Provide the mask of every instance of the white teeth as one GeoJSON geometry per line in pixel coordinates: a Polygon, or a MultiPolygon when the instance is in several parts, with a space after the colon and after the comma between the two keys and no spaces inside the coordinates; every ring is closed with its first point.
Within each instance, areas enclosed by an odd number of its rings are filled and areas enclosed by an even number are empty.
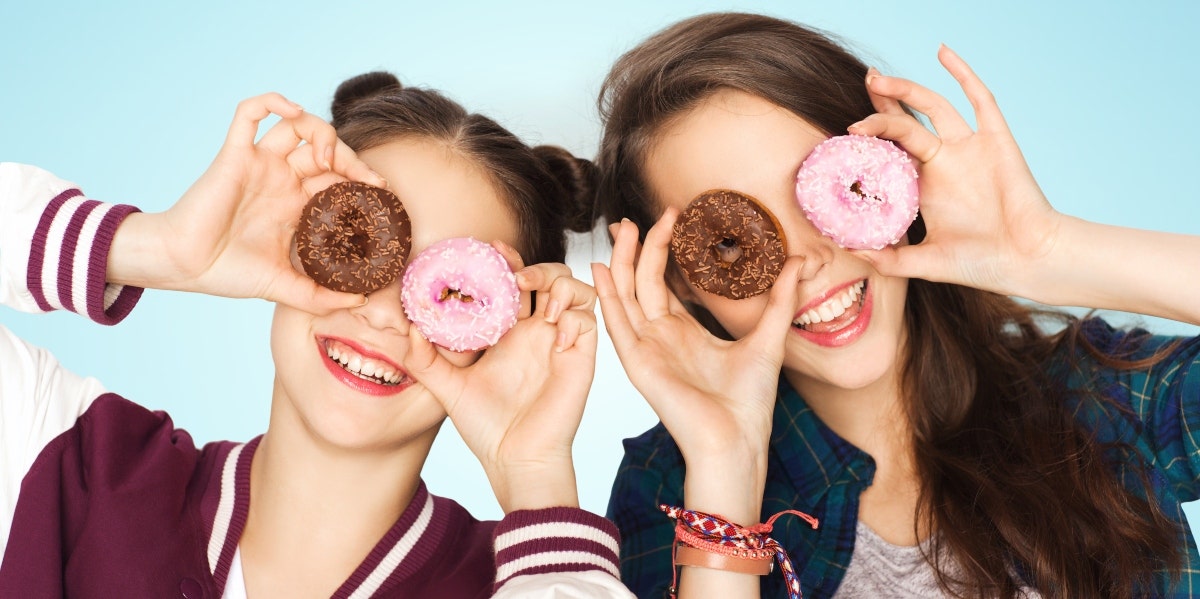
{"type": "Polygon", "coordinates": [[[823,304],[818,307],[817,311],[819,315],[819,321],[823,322],[828,321],[833,319],[833,314],[831,309],[828,304],[823,304]]]}
{"type": "Polygon", "coordinates": [[[833,303],[830,307],[832,314],[833,318],[837,318],[846,312],[846,306],[839,302],[840,303],[833,303]]]}
{"type": "Polygon", "coordinates": [[[865,284],[865,280],[851,286],[841,293],[835,295],[816,307],[805,312],[792,323],[802,327],[811,324],[830,321],[843,315],[861,296],[865,284]]]}
{"type": "Polygon", "coordinates": [[[391,384],[399,384],[404,377],[398,372],[394,371],[384,363],[375,361],[356,354],[350,349],[331,340],[326,345],[326,351],[329,358],[334,361],[341,364],[344,369],[364,379],[391,384]]]}

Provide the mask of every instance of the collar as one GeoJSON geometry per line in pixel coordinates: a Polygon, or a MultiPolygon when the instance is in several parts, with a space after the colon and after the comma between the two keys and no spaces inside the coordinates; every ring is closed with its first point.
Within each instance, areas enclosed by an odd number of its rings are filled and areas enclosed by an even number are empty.
{"type": "Polygon", "coordinates": [[[782,468],[799,496],[809,508],[820,504],[830,488],[837,485],[852,484],[868,485],[873,479],[875,468],[873,459],[863,451],[843,439],[821,421],[795,389],[781,375],[778,396],[773,416],[773,430],[770,445],[772,452],[778,456],[782,468]]]}
{"type": "MultiPolygon", "coordinates": [[[[448,521],[445,508],[438,506],[422,480],[412,501],[362,562],[333,595],[333,599],[366,598],[395,587],[425,566],[438,547],[438,542],[417,542],[441,539],[448,521]]],[[[250,467],[261,436],[246,443],[232,447],[220,465],[220,491],[207,548],[208,565],[217,587],[223,594],[232,562],[245,526],[250,504],[250,467]]]]}

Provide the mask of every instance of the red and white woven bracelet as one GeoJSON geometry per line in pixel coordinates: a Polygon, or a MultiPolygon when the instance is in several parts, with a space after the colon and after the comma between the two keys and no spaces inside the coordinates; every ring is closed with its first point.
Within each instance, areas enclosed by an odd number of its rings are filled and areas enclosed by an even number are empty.
{"type": "Polygon", "coordinates": [[[779,563],[791,599],[802,599],[798,577],[785,550],[777,541],[768,536],[776,519],[785,514],[791,514],[801,517],[815,529],[819,524],[816,518],[795,510],[785,510],[774,515],[766,522],[747,527],[737,525],[720,516],[663,504],[658,507],[676,522],[676,542],[673,548],[673,580],[670,590],[672,599],[676,596],[677,582],[677,567],[681,565],[698,566],[750,574],[766,574],[771,571],[762,562],[769,564],[772,557],[779,563]],[[700,552],[687,551],[686,548],[694,548],[700,552]],[[681,560],[680,549],[685,549],[681,560]]]}

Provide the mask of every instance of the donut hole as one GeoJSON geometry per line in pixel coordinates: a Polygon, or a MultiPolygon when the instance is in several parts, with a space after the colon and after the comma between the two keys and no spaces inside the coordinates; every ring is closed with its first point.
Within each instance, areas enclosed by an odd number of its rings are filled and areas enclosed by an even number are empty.
{"type": "Polygon", "coordinates": [[[743,257],[743,251],[737,240],[729,237],[724,237],[713,246],[717,256],[718,262],[723,268],[730,268],[735,263],[743,257]]]}
{"type": "Polygon", "coordinates": [[[882,198],[873,195],[869,195],[862,191],[862,182],[857,180],[850,186],[849,190],[859,196],[860,198],[872,200],[878,202],[883,202],[882,198]]]}
{"type": "Polygon", "coordinates": [[[460,290],[449,287],[444,287],[440,293],[438,298],[438,302],[445,302],[452,299],[460,301],[464,303],[471,303],[475,301],[474,297],[468,294],[464,293],[460,290]]]}

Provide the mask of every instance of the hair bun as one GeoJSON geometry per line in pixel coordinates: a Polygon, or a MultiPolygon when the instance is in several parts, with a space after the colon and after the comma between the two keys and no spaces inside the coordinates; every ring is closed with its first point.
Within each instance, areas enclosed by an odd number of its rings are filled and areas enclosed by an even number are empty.
{"type": "Polygon", "coordinates": [[[331,111],[334,127],[339,126],[347,112],[354,105],[362,101],[382,94],[400,92],[403,88],[400,81],[394,74],[384,71],[374,71],[352,77],[342,82],[336,89],[331,107],[331,111]]]}
{"type": "Polygon", "coordinates": [[[534,153],[542,160],[565,193],[564,198],[563,214],[566,228],[576,232],[590,232],[595,222],[594,197],[599,175],[598,170],[592,162],[586,159],[578,158],[562,147],[550,145],[541,145],[533,148],[534,153]]]}

